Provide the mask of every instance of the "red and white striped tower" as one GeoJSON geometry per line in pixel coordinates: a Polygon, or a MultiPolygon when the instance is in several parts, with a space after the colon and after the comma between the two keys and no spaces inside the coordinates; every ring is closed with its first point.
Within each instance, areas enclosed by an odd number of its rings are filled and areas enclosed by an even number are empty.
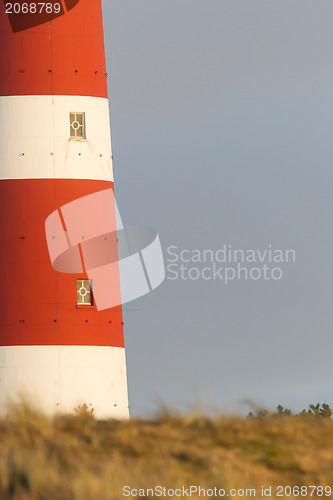
{"type": "MultiPolygon", "coordinates": [[[[80,244],[76,245],[83,265],[77,272],[59,273],[52,267],[45,232],[45,222],[52,213],[59,214],[64,234],[68,232],[65,207],[75,200],[113,188],[112,160],[101,0],[58,0],[44,4],[20,1],[10,2],[0,0],[0,193],[1,206],[0,227],[0,276],[1,280],[0,319],[0,402],[4,403],[18,395],[28,396],[44,410],[51,413],[58,410],[70,412],[79,405],[85,404],[93,406],[96,416],[128,418],[128,400],[122,310],[121,306],[99,311],[93,302],[80,244]]],[[[87,211],[83,209],[78,225],[94,224],[94,211],[90,205],[87,211]]]]}

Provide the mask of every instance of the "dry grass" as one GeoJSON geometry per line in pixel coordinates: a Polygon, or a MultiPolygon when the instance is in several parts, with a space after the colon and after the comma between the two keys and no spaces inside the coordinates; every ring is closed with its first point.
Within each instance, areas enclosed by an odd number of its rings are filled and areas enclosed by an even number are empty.
{"type": "Polygon", "coordinates": [[[204,488],[256,488],[258,498],[261,485],[333,485],[333,420],[324,418],[277,416],[270,415],[263,418],[218,417],[210,418],[197,414],[181,415],[165,413],[151,420],[133,419],[128,422],[108,421],[99,421],[85,412],[74,416],[63,416],[50,419],[23,404],[18,408],[11,409],[6,419],[0,421],[0,499],[41,500],[104,500],[123,499],[122,489],[125,484],[135,488],[152,488],[157,484],[173,489],[186,485],[199,485],[204,488]]]}

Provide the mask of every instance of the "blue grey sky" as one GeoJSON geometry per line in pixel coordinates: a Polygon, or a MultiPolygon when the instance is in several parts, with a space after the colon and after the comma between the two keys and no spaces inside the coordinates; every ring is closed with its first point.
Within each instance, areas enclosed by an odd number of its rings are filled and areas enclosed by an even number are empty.
{"type": "Polygon", "coordinates": [[[128,224],[151,226],[158,230],[165,257],[169,246],[176,246],[180,249],[221,249],[226,244],[241,249],[295,249],[296,263],[283,264],[282,280],[234,281],[226,285],[220,280],[167,280],[154,292],[125,306],[125,327],[130,405],[132,415],[149,415],[158,408],[159,402],[185,410],[198,400],[226,412],[236,408],[246,412],[245,399],[251,399],[270,409],[280,404],[299,410],[316,401],[333,403],[332,329],[333,321],[332,261],[333,101],[333,3],[329,0],[250,0],[103,0],[116,191],[117,200],[123,220],[128,224]]]}

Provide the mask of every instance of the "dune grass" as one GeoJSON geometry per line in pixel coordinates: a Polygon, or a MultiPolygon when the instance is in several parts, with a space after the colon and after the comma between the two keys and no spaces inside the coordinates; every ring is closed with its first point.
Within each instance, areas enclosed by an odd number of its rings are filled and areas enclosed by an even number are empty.
{"type": "MultiPolygon", "coordinates": [[[[219,416],[211,418],[195,413],[184,415],[169,411],[150,419],[132,419],[128,421],[100,421],[84,410],[74,415],[49,418],[25,404],[9,409],[8,417],[0,421],[0,500],[104,500],[123,499],[123,486],[138,489],[153,488],[158,485],[173,490],[194,485],[207,489],[224,489],[227,493],[232,489],[256,489],[256,498],[261,497],[261,487],[273,486],[271,498],[276,498],[276,486],[281,485],[295,486],[312,485],[333,486],[333,422],[331,418],[323,418],[306,415],[292,416],[284,414],[274,415],[266,413],[254,418],[228,417],[219,416]]],[[[329,498],[315,490],[311,498],[329,498]]],[[[191,498],[200,498],[193,493],[191,498]]],[[[242,497],[236,494],[234,498],[242,497]]]]}

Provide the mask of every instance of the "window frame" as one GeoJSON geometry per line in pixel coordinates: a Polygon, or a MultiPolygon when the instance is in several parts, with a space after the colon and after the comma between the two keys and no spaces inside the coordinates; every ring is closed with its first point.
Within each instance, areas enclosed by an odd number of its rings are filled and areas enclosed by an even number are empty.
{"type": "MultiPolygon", "coordinates": [[[[93,307],[94,305],[94,301],[92,287],[92,280],[81,278],[77,278],[76,281],[76,305],[78,308],[82,307],[86,308],[87,307],[93,307]],[[86,289],[88,294],[89,294],[89,302],[78,302],[80,290],[83,288],[86,289]],[[89,283],[89,292],[87,289],[86,284],[89,283]],[[79,287],[79,283],[81,283],[80,289],[79,287]]],[[[87,294],[84,295],[80,294],[83,300],[85,298],[87,294]]]]}
{"type": "Polygon", "coordinates": [[[70,132],[70,141],[83,141],[87,140],[86,137],[86,113],[84,112],[77,112],[71,111],[69,112],[70,132]],[[73,125],[76,121],[79,125],[78,129],[74,129],[73,125]],[[81,129],[82,131],[82,135],[76,135],[77,131],[81,129]],[[82,123],[78,120],[77,119],[78,116],[82,117],[82,123]],[[71,135],[73,130],[75,135],[71,135]],[[74,119],[72,119],[72,115],[74,115],[74,119]]]}

